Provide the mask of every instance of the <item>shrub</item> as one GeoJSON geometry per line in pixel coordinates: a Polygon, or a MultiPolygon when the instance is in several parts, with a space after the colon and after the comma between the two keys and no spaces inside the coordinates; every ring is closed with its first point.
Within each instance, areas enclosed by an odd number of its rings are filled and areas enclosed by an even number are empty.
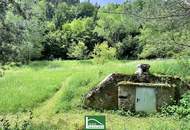
{"type": "Polygon", "coordinates": [[[120,59],[134,59],[138,57],[138,53],[141,51],[141,47],[138,42],[138,39],[137,38],[133,38],[133,37],[129,35],[130,36],[126,36],[128,37],[124,38],[122,42],[118,42],[115,46],[117,50],[117,57],[120,59]]]}
{"type": "Polygon", "coordinates": [[[27,111],[29,112],[28,119],[20,120],[19,119],[18,114],[17,116],[17,120],[16,122],[12,121],[9,119],[5,117],[1,118],[0,119],[0,126],[2,130],[33,130],[31,129],[30,129],[32,124],[33,114],[33,112],[31,111],[27,111]]]}
{"type": "Polygon", "coordinates": [[[180,105],[176,110],[176,112],[181,118],[186,117],[190,117],[190,92],[187,92],[187,93],[183,95],[181,100],[180,101],[180,105]]]}
{"type": "Polygon", "coordinates": [[[87,48],[84,43],[85,42],[81,42],[81,41],[77,44],[73,44],[68,50],[68,51],[67,55],[71,58],[80,59],[78,60],[82,59],[85,59],[87,56],[87,48]]]}
{"type": "Polygon", "coordinates": [[[166,115],[176,115],[180,118],[190,118],[190,92],[187,92],[187,93],[183,95],[181,101],[180,99],[179,105],[175,105],[166,107],[162,109],[162,113],[164,113],[166,115]]]}
{"type": "Polygon", "coordinates": [[[92,55],[95,62],[95,63],[102,64],[103,64],[107,61],[116,59],[116,49],[112,47],[109,47],[107,42],[103,42],[102,44],[97,44],[94,49],[93,54],[94,55],[92,55]]]}

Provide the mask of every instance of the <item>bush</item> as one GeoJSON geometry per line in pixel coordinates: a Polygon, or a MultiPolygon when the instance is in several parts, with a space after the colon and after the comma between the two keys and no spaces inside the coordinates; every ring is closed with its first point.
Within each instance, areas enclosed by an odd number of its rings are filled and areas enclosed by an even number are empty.
{"type": "Polygon", "coordinates": [[[107,42],[103,42],[102,44],[97,44],[94,49],[93,54],[94,55],[92,55],[95,62],[95,63],[102,64],[103,64],[107,61],[116,59],[116,49],[112,47],[109,47],[107,42]]]}
{"type": "Polygon", "coordinates": [[[176,112],[181,118],[186,117],[190,117],[190,92],[187,92],[187,93],[183,95],[181,100],[180,101],[180,105],[176,110],[176,112]]]}
{"type": "Polygon", "coordinates": [[[74,58],[79,60],[87,58],[87,48],[84,43],[80,41],[78,44],[74,44],[68,49],[68,53],[67,54],[70,58],[74,58]]]}
{"type": "Polygon", "coordinates": [[[180,99],[179,105],[175,105],[166,107],[162,109],[162,113],[164,113],[166,115],[176,115],[180,118],[189,118],[190,120],[190,92],[187,92],[187,93],[183,95],[181,101],[180,99]]]}
{"type": "Polygon", "coordinates": [[[138,42],[138,39],[133,37],[131,35],[127,36],[126,38],[124,38],[122,42],[118,42],[115,46],[117,50],[117,57],[120,59],[134,59],[138,57],[138,56],[139,51],[140,53],[141,47],[138,42]]]}
{"type": "Polygon", "coordinates": [[[20,118],[17,114],[17,119],[18,120],[14,121],[9,118],[5,118],[7,117],[0,118],[0,130],[2,129],[3,130],[58,130],[58,127],[48,122],[43,122],[38,124],[34,123],[33,124],[32,118],[33,120],[33,112],[31,111],[27,111],[29,112],[25,119],[20,118]]]}

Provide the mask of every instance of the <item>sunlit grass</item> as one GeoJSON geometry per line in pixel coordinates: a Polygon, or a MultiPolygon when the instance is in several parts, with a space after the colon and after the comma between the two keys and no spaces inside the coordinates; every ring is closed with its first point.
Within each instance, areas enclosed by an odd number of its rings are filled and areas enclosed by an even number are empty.
{"type": "Polygon", "coordinates": [[[1,113],[8,112],[13,112],[22,111],[25,109],[30,108],[35,106],[39,103],[45,101],[49,97],[55,93],[61,86],[61,83],[67,75],[68,73],[61,70],[46,69],[42,69],[36,70],[32,68],[26,67],[28,68],[22,67],[24,68],[16,68],[16,70],[12,69],[14,70],[7,71],[5,77],[4,77],[0,79],[0,111],[1,113]]]}
{"type": "Polygon", "coordinates": [[[0,113],[15,112],[26,109],[31,109],[36,106],[40,103],[46,100],[54,94],[61,86],[63,83],[64,88],[61,100],[57,103],[57,107],[56,111],[75,109],[76,107],[80,106],[82,97],[85,94],[109,74],[114,72],[121,73],[134,74],[137,64],[142,63],[147,63],[151,65],[151,72],[154,73],[162,74],[181,75],[181,67],[176,60],[143,60],[141,61],[114,61],[108,62],[103,65],[97,65],[90,61],[45,61],[33,62],[29,65],[23,66],[19,68],[13,68],[5,73],[5,77],[0,78],[0,113]],[[67,84],[64,84],[66,77],[67,79],[67,84]]]}
{"type": "Polygon", "coordinates": [[[103,113],[85,110],[81,107],[83,96],[103,79],[111,73],[121,73],[132,74],[135,72],[137,64],[143,63],[147,63],[151,65],[150,73],[173,75],[183,76],[185,74],[189,76],[188,72],[182,70],[182,66],[175,60],[144,60],[140,61],[114,61],[108,62],[103,65],[94,64],[90,61],[47,61],[33,62],[29,65],[23,66],[19,68],[15,67],[8,70],[3,78],[0,78],[0,114],[13,113],[25,110],[32,109],[34,113],[34,129],[49,129],[76,130],[84,126],[84,115],[106,115],[108,130],[123,130],[127,129],[132,130],[175,130],[180,129],[184,126],[189,128],[190,126],[186,125],[182,125],[181,121],[168,118],[158,117],[151,117],[141,118],[120,116],[117,112],[111,113],[107,111],[103,113]]]}
{"type": "MultiPolygon", "coordinates": [[[[48,124],[52,124],[52,126],[58,126],[56,127],[60,130],[83,130],[85,122],[84,117],[87,115],[104,115],[106,118],[106,126],[107,130],[182,130],[182,128],[190,128],[189,122],[184,122],[170,118],[166,117],[155,117],[157,116],[149,117],[137,117],[125,116],[121,116],[116,113],[111,113],[107,111],[102,113],[93,111],[77,110],[72,111],[63,113],[56,114],[53,116],[47,119],[48,118],[43,118],[45,119],[40,121],[38,120],[34,120],[37,124],[42,122],[46,122],[48,124]]],[[[185,129],[183,130],[187,130],[189,129],[185,129]]],[[[48,129],[50,130],[52,128],[48,129]]]]}

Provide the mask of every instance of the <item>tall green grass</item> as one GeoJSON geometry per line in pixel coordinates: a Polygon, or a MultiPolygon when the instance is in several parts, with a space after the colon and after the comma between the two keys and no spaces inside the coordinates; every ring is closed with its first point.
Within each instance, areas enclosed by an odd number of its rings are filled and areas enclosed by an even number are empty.
{"type": "Polygon", "coordinates": [[[47,66],[42,66],[46,68],[37,67],[25,66],[21,68],[14,68],[8,71],[6,71],[5,77],[1,78],[0,79],[0,113],[23,111],[26,109],[30,109],[33,107],[46,100],[51,96],[61,87],[61,83],[64,79],[69,73],[70,72],[66,72],[65,73],[63,69],[54,68],[53,69],[51,64],[47,66]]]}
{"type": "Polygon", "coordinates": [[[80,68],[77,72],[75,72],[70,76],[68,81],[66,85],[65,83],[65,88],[63,93],[62,98],[57,104],[57,111],[66,111],[74,109],[79,109],[79,108],[82,104],[83,96],[88,93],[88,91],[92,89],[94,87],[109,74],[114,72],[121,73],[132,74],[136,71],[136,66],[141,63],[146,63],[151,65],[151,73],[161,74],[174,75],[182,76],[184,75],[182,71],[181,66],[176,60],[149,60],[144,60],[140,61],[120,61],[110,62],[103,65],[95,65],[91,64],[81,63],[77,66],[80,68]]]}
{"type": "Polygon", "coordinates": [[[176,60],[158,60],[126,61],[114,61],[108,62],[103,65],[94,64],[90,61],[45,61],[33,62],[29,65],[23,66],[18,68],[16,67],[6,72],[4,77],[0,79],[0,113],[16,112],[22,110],[31,109],[49,98],[60,88],[63,83],[64,87],[64,91],[62,97],[60,101],[56,103],[57,107],[56,111],[65,111],[73,109],[80,106],[82,102],[82,96],[95,86],[103,79],[109,74],[114,72],[121,73],[133,74],[135,72],[137,64],[142,63],[147,63],[151,65],[151,72],[153,73],[175,75],[182,75],[182,71],[181,67],[176,60]]]}

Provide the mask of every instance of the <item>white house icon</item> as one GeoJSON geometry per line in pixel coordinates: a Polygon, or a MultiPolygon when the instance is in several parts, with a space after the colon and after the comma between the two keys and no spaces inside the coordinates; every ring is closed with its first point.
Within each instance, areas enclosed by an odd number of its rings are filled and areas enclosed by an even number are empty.
{"type": "Polygon", "coordinates": [[[104,129],[104,124],[103,124],[97,120],[93,118],[86,117],[86,120],[85,118],[86,123],[85,123],[86,125],[86,129],[104,129]],[[92,123],[89,122],[94,122],[92,123]]]}

